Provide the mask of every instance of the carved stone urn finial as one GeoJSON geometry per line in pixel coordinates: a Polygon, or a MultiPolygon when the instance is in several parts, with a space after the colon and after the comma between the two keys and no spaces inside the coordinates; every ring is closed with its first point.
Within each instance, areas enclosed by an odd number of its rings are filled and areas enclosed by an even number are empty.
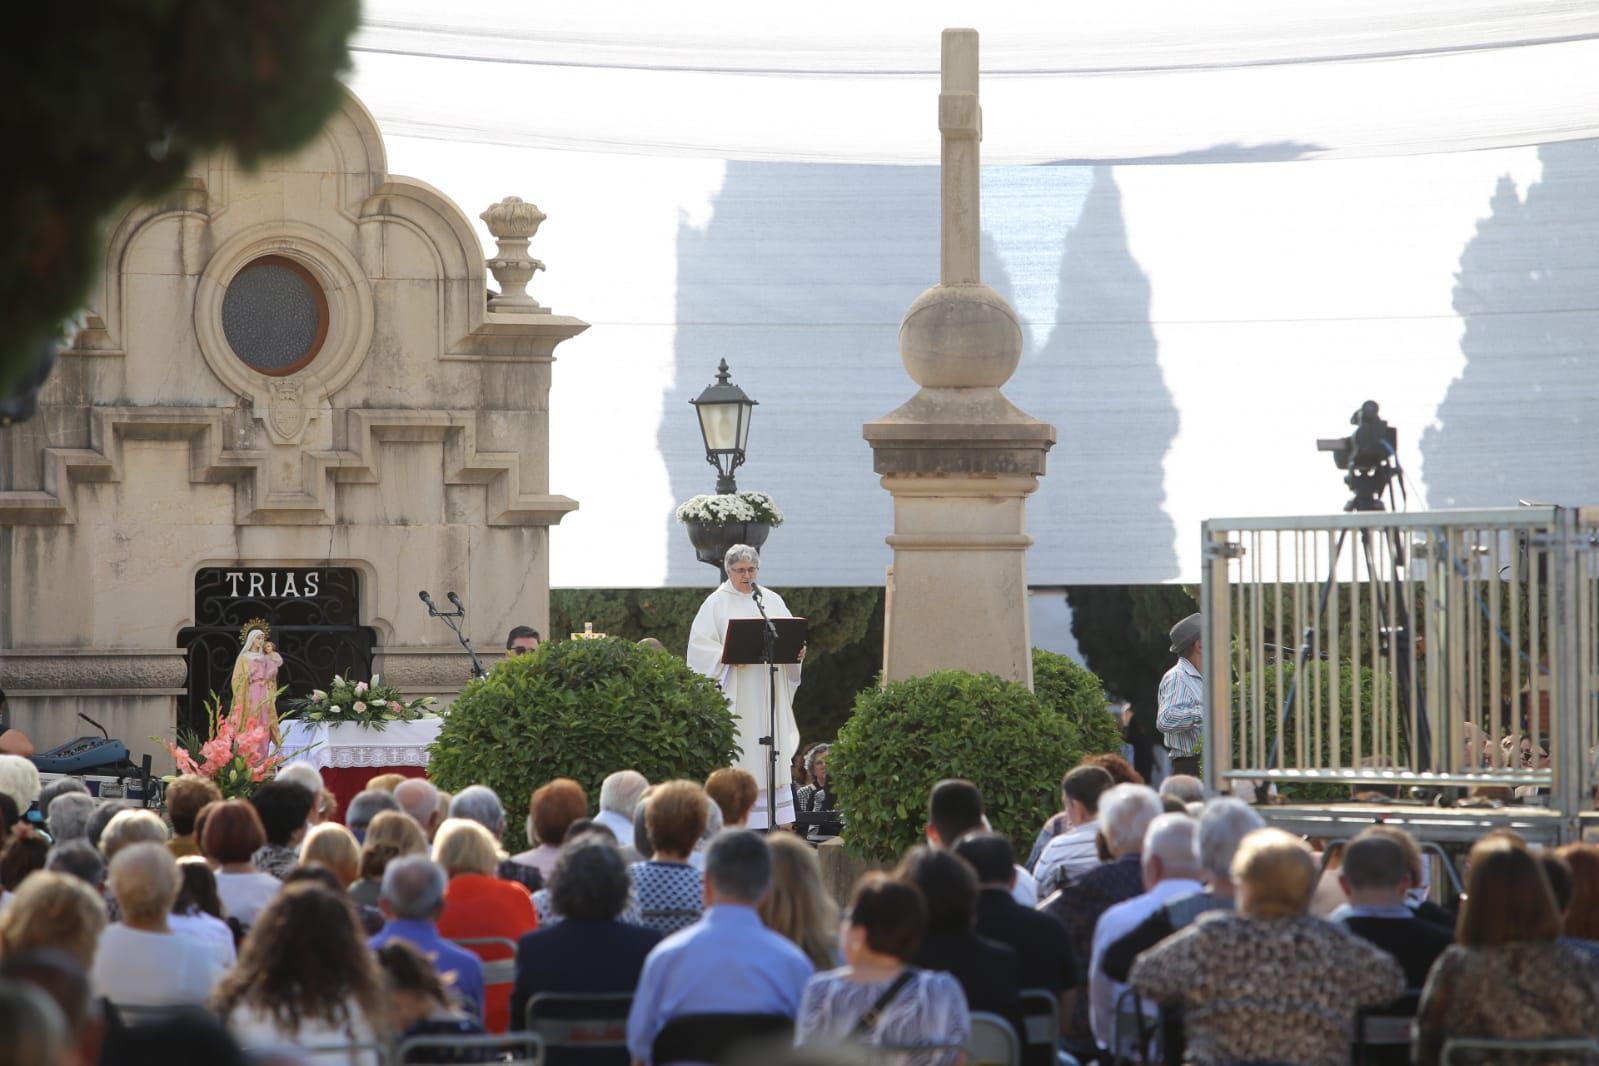
{"type": "Polygon", "coordinates": [[[547,216],[535,205],[514,196],[509,196],[486,209],[480,216],[496,240],[498,253],[486,263],[500,286],[500,294],[489,300],[489,310],[529,313],[547,313],[549,309],[539,304],[526,290],[536,271],[546,269],[543,262],[528,255],[529,242],[547,216]]]}

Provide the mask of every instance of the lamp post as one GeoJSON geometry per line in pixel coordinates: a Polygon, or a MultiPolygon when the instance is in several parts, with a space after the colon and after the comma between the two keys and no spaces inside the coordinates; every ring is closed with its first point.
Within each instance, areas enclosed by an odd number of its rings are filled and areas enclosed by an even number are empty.
{"type": "Polygon", "coordinates": [[[745,461],[752,412],[757,403],[731,382],[726,359],[720,361],[715,382],[690,402],[696,408],[707,460],[718,472],[715,497],[697,497],[691,503],[708,502],[708,506],[679,510],[678,517],[683,521],[698,559],[716,568],[724,581],[723,561],[726,550],[737,543],[760,547],[765,541],[773,524],[781,521],[781,516],[752,513],[746,500],[720,500],[738,493],[734,473],[745,461]]]}
{"type": "Polygon", "coordinates": [[[730,381],[728,364],[724,358],[719,365],[716,381],[690,402],[696,407],[708,462],[718,470],[717,494],[728,494],[738,492],[733,473],[745,460],[752,411],[757,403],[730,381]]]}

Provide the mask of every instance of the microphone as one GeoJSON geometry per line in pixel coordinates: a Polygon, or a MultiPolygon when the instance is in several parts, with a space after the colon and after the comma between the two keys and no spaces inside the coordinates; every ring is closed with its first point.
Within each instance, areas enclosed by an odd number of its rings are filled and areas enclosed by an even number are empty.
{"type": "Polygon", "coordinates": [[[757,605],[762,604],[762,594],[760,586],[757,584],[752,583],[752,595],[757,605]]]}
{"type": "Polygon", "coordinates": [[[458,596],[453,590],[447,593],[447,599],[459,610],[464,614],[464,606],[458,596]]]}
{"type": "Polygon", "coordinates": [[[427,606],[431,613],[436,614],[439,612],[436,604],[430,595],[426,590],[421,590],[418,594],[421,601],[427,606]]]}

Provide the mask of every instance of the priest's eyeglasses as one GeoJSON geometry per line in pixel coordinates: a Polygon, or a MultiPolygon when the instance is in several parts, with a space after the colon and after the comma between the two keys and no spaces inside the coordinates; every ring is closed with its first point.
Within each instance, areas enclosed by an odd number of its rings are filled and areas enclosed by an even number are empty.
{"type": "Polygon", "coordinates": [[[743,577],[754,576],[758,571],[758,567],[753,565],[744,565],[746,566],[736,567],[729,569],[729,573],[743,577]]]}

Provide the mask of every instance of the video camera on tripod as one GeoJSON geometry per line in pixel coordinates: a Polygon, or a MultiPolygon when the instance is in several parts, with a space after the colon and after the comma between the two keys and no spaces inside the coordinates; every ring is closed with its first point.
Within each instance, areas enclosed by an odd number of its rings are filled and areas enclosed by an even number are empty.
{"type": "MultiPolygon", "coordinates": [[[[1397,528],[1375,529],[1363,525],[1340,527],[1330,552],[1326,577],[1296,656],[1295,669],[1282,710],[1282,726],[1273,741],[1267,765],[1271,768],[1278,766],[1283,738],[1295,712],[1303,670],[1317,646],[1317,633],[1328,613],[1329,595],[1339,580],[1339,560],[1351,529],[1355,529],[1368,580],[1374,587],[1374,622],[1382,653],[1395,661],[1396,698],[1403,711],[1401,718],[1418,767],[1432,769],[1431,737],[1422,692],[1415,696],[1420,703],[1413,718],[1409,713],[1411,674],[1415,663],[1408,589],[1403,575],[1408,549],[1397,528]],[[1391,625],[1379,620],[1393,618],[1391,625]]],[[[1336,465],[1346,472],[1345,483],[1354,493],[1343,509],[1347,512],[1378,512],[1386,510],[1381,498],[1398,475],[1403,489],[1402,471],[1397,458],[1397,432],[1380,416],[1377,401],[1366,400],[1350,419],[1356,430],[1347,438],[1317,440],[1317,450],[1331,452],[1336,465]]],[[[1358,579],[1358,560],[1350,574],[1358,579]]]]}
{"type": "Polygon", "coordinates": [[[1397,461],[1397,432],[1380,416],[1377,401],[1367,400],[1352,416],[1350,421],[1356,428],[1348,438],[1318,439],[1317,450],[1331,452],[1336,466],[1346,471],[1345,483],[1354,494],[1344,509],[1352,512],[1385,510],[1381,496],[1389,491],[1394,476],[1400,472],[1397,461]]]}

